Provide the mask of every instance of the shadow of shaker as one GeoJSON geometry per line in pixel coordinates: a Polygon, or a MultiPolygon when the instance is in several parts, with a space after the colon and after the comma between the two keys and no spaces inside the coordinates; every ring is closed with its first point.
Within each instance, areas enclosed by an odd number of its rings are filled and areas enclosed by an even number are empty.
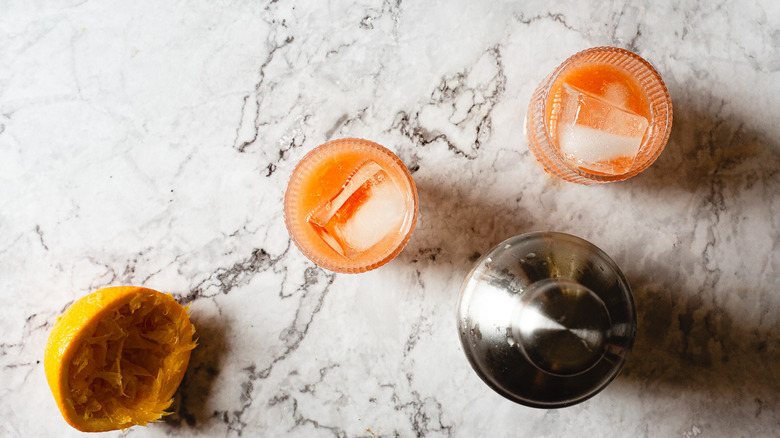
{"type": "MultiPolygon", "coordinates": [[[[768,312],[756,320],[751,320],[742,312],[729,311],[720,306],[711,291],[703,290],[696,291],[674,290],[668,286],[646,278],[627,276],[632,288],[638,315],[638,331],[633,350],[619,378],[633,381],[643,391],[651,391],[657,394],[687,392],[699,393],[722,409],[731,407],[752,405],[756,421],[766,421],[775,426],[780,410],[780,332],[774,329],[773,314],[768,312]]],[[[742,300],[761,299],[759,291],[745,289],[728,292],[742,296],[742,300]]],[[[777,308],[777,302],[767,308],[777,308]]],[[[723,411],[722,415],[727,418],[728,412],[723,411]]]]}
{"type": "MultiPolygon", "coordinates": [[[[770,281],[747,277],[740,288],[727,288],[726,272],[710,273],[706,270],[701,285],[692,289],[679,286],[686,283],[681,265],[660,260],[645,260],[642,272],[623,266],[634,296],[638,317],[638,331],[633,350],[619,378],[632,381],[642,390],[658,394],[691,393],[723,410],[719,427],[738,427],[730,422],[729,411],[738,408],[741,414],[751,409],[756,423],[767,430],[780,424],[780,316],[774,310],[780,308],[780,300],[771,284],[771,274],[765,274],[770,281]]],[[[615,185],[615,191],[643,189],[644,195],[665,199],[673,195],[690,199],[691,211],[680,211],[681,215],[693,214],[696,224],[719,229],[729,224],[719,222],[725,217],[735,221],[733,214],[749,216],[759,209],[759,217],[769,214],[765,195],[780,192],[780,144],[749,127],[748,117],[725,116],[694,105],[690,100],[675,101],[675,119],[669,143],[657,161],[639,176],[615,185]]],[[[689,254],[692,265],[706,264],[700,256],[689,254]]],[[[742,239],[736,226],[731,232],[734,239],[742,239]]],[[[677,237],[683,242],[693,238],[688,234],[677,237]]],[[[630,246],[639,248],[646,243],[637,241],[630,246]]],[[[714,238],[712,246],[721,242],[714,238]]],[[[733,237],[719,236],[726,241],[733,237]]],[[[761,235],[761,229],[752,231],[761,235]]]]}

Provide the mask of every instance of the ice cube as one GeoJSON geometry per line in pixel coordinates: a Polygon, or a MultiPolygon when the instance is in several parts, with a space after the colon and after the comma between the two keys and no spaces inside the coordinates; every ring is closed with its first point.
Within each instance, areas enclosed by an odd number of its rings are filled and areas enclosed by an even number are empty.
{"type": "Polygon", "coordinates": [[[336,196],[311,213],[308,218],[308,222],[323,240],[338,253],[351,259],[356,258],[386,238],[398,232],[404,223],[406,212],[406,199],[402,191],[386,171],[376,162],[369,160],[359,166],[348,179],[336,196]]]}
{"type": "Polygon", "coordinates": [[[593,172],[612,175],[619,175],[629,171],[636,157],[649,124],[647,119],[615,104],[620,101],[625,106],[624,90],[608,86],[605,97],[596,96],[567,84],[563,84],[556,132],[558,146],[564,158],[574,166],[593,172]]]}
{"type": "Polygon", "coordinates": [[[621,83],[614,82],[606,84],[601,100],[605,101],[619,108],[628,108],[629,96],[630,92],[627,86],[621,83]]]}

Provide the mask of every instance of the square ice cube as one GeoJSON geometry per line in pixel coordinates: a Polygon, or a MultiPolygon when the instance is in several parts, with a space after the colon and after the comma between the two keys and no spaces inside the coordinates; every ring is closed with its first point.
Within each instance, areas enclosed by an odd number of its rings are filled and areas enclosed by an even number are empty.
{"type": "Polygon", "coordinates": [[[574,166],[593,172],[612,175],[619,175],[629,171],[636,157],[649,124],[647,119],[617,105],[625,105],[626,98],[617,85],[608,88],[604,97],[599,97],[565,83],[563,83],[556,134],[559,149],[566,160],[574,166]]]}
{"type": "Polygon", "coordinates": [[[358,257],[384,239],[398,232],[404,222],[406,214],[406,199],[403,192],[385,170],[376,162],[369,160],[359,166],[348,179],[336,196],[309,214],[308,222],[323,240],[337,252],[351,259],[358,257]]]}

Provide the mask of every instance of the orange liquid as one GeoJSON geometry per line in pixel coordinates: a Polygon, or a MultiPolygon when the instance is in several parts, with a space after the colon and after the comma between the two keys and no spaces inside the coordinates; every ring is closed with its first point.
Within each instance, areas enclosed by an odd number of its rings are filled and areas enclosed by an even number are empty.
{"type": "MultiPolygon", "coordinates": [[[[567,83],[572,86],[599,97],[606,97],[610,85],[617,83],[622,85],[627,92],[627,98],[622,108],[650,120],[650,104],[646,94],[637,80],[626,71],[617,66],[600,62],[593,62],[574,67],[558,76],[551,86],[546,107],[546,119],[548,123],[549,133],[552,141],[558,145],[556,119],[554,115],[554,102],[556,97],[561,95],[563,84],[567,83]]],[[[609,164],[619,168],[629,168],[635,157],[618,157],[608,161],[609,164]]],[[[586,169],[582,169],[592,173],[599,173],[586,169]]],[[[587,120],[581,120],[587,125],[587,120]]]]}
{"type": "MultiPolygon", "coordinates": [[[[303,159],[293,174],[285,201],[285,209],[289,227],[302,250],[323,261],[327,264],[338,266],[352,266],[368,264],[379,261],[391,254],[404,240],[414,223],[416,193],[407,170],[393,153],[377,145],[381,149],[343,142],[340,147],[330,148],[323,152],[315,151],[303,159]],[[360,254],[350,254],[350,258],[339,253],[326,243],[309,220],[311,214],[337,196],[356,169],[367,161],[371,160],[380,165],[387,174],[404,193],[407,200],[408,211],[403,226],[394,233],[383,238],[372,247],[360,254]],[[297,193],[292,197],[291,192],[297,193]]],[[[358,189],[349,199],[340,210],[338,214],[354,214],[366,193],[358,189]]]]}

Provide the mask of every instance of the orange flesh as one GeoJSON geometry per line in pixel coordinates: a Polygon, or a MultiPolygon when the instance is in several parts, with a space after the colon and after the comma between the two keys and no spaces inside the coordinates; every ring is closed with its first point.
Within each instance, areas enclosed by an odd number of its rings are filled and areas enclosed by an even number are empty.
{"type": "MultiPolygon", "coordinates": [[[[340,264],[347,260],[352,263],[360,263],[369,262],[392,251],[398,243],[398,236],[405,234],[408,221],[404,223],[404,229],[382,240],[373,247],[361,254],[353,255],[349,258],[340,254],[323,241],[314,228],[307,220],[309,215],[337,195],[354,171],[368,159],[378,163],[405,193],[411,199],[411,189],[402,170],[398,168],[399,164],[379,151],[369,150],[362,148],[333,150],[311,157],[313,166],[307,171],[301,171],[297,176],[297,183],[302,196],[287,201],[296,204],[296,215],[288,220],[299,225],[300,235],[296,235],[299,242],[315,255],[333,264],[340,264]]],[[[338,214],[353,213],[366,196],[365,190],[357,190],[344,205],[338,214]]]]}
{"type": "Polygon", "coordinates": [[[139,295],[97,323],[92,334],[86,337],[76,351],[68,368],[68,385],[76,414],[83,418],[108,418],[124,421],[133,420],[141,424],[157,419],[161,410],[166,408],[175,388],[167,388],[162,373],[177,371],[182,366],[172,354],[181,350],[186,351],[194,347],[188,322],[168,315],[169,310],[161,305],[141,305],[148,297],[139,295]]]}
{"type": "MultiPolygon", "coordinates": [[[[564,83],[597,96],[604,96],[610,84],[615,83],[621,83],[628,89],[628,100],[625,109],[651,120],[649,102],[638,81],[622,68],[609,64],[598,62],[593,62],[574,67],[558,76],[551,86],[546,107],[546,119],[549,124],[548,128],[552,141],[557,145],[557,137],[556,120],[553,116],[554,107],[553,102],[556,96],[560,95],[564,83]]],[[[606,162],[616,167],[628,169],[635,157],[619,157],[606,162]]],[[[580,168],[591,173],[598,173],[591,170],[580,168]]]]}

